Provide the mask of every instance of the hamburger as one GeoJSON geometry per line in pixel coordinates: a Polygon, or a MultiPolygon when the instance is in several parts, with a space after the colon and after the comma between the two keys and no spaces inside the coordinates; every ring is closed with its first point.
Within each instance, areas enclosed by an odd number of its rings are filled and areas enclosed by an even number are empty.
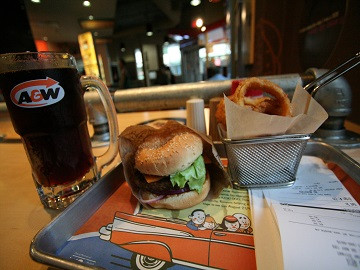
{"type": "Polygon", "coordinates": [[[142,201],[149,204],[155,208],[180,209],[187,208],[197,204],[206,198],[210,189],[210,180],[207,172],[202,154],[203,150],[203,144],[201,139],[198,135],[187,132],[183,132],[172,137],[162,138],[158,136],[153,136],[144,141],[139,147],[135,155],[135,167],[137,175],[134,180],[140,189],[140,197],[142,201]]]}
{"type": "Polygon", "coordinates": [[[207,147],[208,151],[204,151],[204,146],[208,144],[203,138],[194,131],[175,121],[168,121],[159,130],[148,126],[131,126],[124,130],[120,136],[120,153],[124,168],[125,177],[132,190],[133,194],[144,206],[152,208],[181,209],[189,208],[203,201],[208,195],[213,186],[217,196],[224,186],[228,184],[227,178],[221,177],[217,184],[212,185],[210,178],[211,173],[223,175],[223,169],[220,164],[214,165],[212,161],[213,157],[209,156],[209,151],[211,152],[211,147],[207,147]]]}

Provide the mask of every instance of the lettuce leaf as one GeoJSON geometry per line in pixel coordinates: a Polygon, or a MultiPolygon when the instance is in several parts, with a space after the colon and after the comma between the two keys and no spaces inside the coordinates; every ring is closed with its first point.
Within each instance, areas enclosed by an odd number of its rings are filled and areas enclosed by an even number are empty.
{"type": "Polygon", "coordinates": [[[184,170],[171,175],[170,176],[170,180],[173,186],[177,185],[181,188],[185,187],[186,183],[187,183],[191,190],[195,190],[199,193],[201,192],[206,176],[206,170],[204,160],[202,156],[200,155],[194,162],[194,163],[184,170]]]}

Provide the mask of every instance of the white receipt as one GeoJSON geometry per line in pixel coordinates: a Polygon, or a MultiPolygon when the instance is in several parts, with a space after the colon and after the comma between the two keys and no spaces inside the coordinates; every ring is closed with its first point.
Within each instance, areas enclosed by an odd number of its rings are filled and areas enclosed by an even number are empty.
{"type": "Polygon", "coordinates": [[[321,159],[305,156],[302,159],[294,186],[288,188],[263,190],[264,196],[278,227],[281,239],[284,270],[285,269],[360,269],[360,206],[333,173],[326,166],[321,159]]]}
{"type": "Polygon", "coordinates": [[[359,205],[356,201],[337,178],[331,170],[327,168],[321,159],[315,157],[303,156],[299,167],[295,184],[289,188],[264,190],[264,195],[269,205],[276,203],[286,203],[290,204],[339,209],[348,209],[359,210],[359,205]]]}
{"type": "Polygon", "coordinates": [[[329,210],[276,204],[272,206],[276,214],[282,242],[282,250],[284,265],[284,269],[360,269],[360,214],[335,210],[329,210]]]}

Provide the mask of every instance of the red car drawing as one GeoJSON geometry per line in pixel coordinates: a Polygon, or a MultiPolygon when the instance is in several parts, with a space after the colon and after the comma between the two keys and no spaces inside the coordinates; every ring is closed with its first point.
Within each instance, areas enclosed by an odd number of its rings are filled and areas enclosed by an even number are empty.
{"type": "Polygon", "coordinates": [[[133,215],[121,212],[116,212],[111,234],[110,241],[130,251],[134,252],[133,267],[140,269],[164,269],[174,264],[178,264],[193,267],[207,269],[215,268],[228,269],[256,269],[255,252],[253,235],[245,234],[237,232],[231,232],[220,230],[192,230],[186,226],[186,221],[161,218],[139,214],[133,215]]]}

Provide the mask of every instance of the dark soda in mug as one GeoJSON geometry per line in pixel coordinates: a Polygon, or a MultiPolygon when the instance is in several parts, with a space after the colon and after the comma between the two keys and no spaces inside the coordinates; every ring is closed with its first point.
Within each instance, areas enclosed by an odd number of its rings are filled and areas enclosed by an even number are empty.
{"type": "Polygon", "coordinates": [[[37,192],[44,206],[55,209],[61,209],[66,207],[92,186],[101,176],[102,169],[114,160],[118,153],[118,131],[116,111],[110,92],[104,83],[97,77],[89,75],[80,76],[77,71],[75,58],[71,54],[52,52],[22,52],[16,53],[0,54],[0,89],[4,97],[15,131],[20,135],[30,163],[32,168],[32,174],[37,192]],[[109,138],[107,150],[98,156],[93,156],[90,136],[87,127],[87,115],[83,89],[87,89],[98,93],[107,117],[109,129],[109,138]]]}
{"type": "Polygon", "coordinates": [[[80,83],[78,73],[75,68],[51,68],[45,69],[24,70],[4,73],[0,74],[0,86],[15,130],[21,137],[36,180],[41,186],[52,187],[73,182],[84,176],[94,165],[94,157],[92,153],[91,144],[87,126],[87,115],[83,97],[84,93],[80,83]]]}

